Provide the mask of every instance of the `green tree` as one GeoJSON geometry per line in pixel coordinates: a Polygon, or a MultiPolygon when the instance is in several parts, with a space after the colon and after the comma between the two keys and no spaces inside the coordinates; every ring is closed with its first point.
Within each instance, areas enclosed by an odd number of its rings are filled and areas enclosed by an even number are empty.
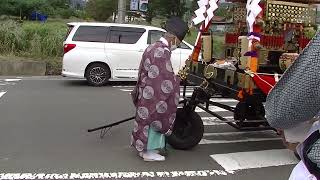
{"type": "Polygon", "coordinates": [[[187,12],[188,8],[186,6],[186,0],[151,0],[153,1],[149,1],[149,3],[148,12],[146,13],[147,17],[147,21],[150,23],[154,17],[159,16],[167,17],[174,16],[183,17],[183,15],[187,12]]]}
{"type": "Polygon", "coordinates": [[[48,2],[50,6],[54,8],[58,8],[69,9],[69,0],[49,0],[48,2]]]}
{"type": "Polygon", "coordinates": [[[105,21],[111,16],[113,12],[116,12],[117,6],[117,1],[115,0],[89,0],[87,4],[86,9],[87,14],[95,19],[95,20],[100,21],[105,21]]]}

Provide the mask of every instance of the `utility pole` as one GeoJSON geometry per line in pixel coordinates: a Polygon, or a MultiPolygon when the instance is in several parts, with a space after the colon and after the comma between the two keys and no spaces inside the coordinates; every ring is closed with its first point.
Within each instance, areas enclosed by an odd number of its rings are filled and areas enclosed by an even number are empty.
{"type": "Polygon", "coordinates": [[[126,0],[118,0],[118,21],[116,22],[121,23],[125,23],[126,9],[126,0]]]}

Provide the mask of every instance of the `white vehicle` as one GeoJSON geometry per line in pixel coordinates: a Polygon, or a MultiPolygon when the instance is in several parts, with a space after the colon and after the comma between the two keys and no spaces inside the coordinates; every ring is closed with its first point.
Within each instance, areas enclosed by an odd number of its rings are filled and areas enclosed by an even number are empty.
{"type": "MultiPolygon", "coordinates": [[[[66,77],[81,78],[86,78],[90,85],[97,86],[105,85],[109,80],[114,81],[136,81],[137,79],[139,65],[144,51],[151,44],[160,39],[160,37],[164,34],[165,30],[160,28],[148,26],[124,24],[106,23],[84,23],[69,23],[69,33],[64,43],[64,54],[63,61],[62,76],[66,77]]],[[[180,44],[180,47],[173,51],[171,60],[175,74],[176,72],[185,65],[185,60],[192,54],[193,46],[184,41],[180,44]]]]}

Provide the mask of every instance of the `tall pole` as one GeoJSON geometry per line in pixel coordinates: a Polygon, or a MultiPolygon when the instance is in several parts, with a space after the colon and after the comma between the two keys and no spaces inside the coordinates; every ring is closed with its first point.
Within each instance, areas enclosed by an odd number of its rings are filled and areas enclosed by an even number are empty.
{"type": "Polygon", "coordinates": [[[126,7],[126,0],[118,0],[118,23],[125,23],[126,7]]]}

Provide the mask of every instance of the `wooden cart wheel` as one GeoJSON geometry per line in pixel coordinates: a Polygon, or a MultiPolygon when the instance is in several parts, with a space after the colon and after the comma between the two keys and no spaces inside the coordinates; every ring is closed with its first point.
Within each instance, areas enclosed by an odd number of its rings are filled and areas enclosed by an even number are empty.
{"type": "Polygon", "coordinates": [[[265,111],[264,107],[262,103],[258,103],[254,105],[251,104],[247,102],[239,102],[236,107],[235,110],[234,115],[234,119],[237,121],[236,124],[241,127],[257,127],[261,125],[267,126],[266,122],[250,122],[250,120],[260,120],[262,116],[263,118],[265,115],[265,111]]]}
{"type": "Polygon", "coordinates": [[[177,111],[177,114],[172,134],[167,138],[168,142],[173,148],[181,150],[187,150],[192,148],[196,146],[201,140],[203,136],[204,131],[204,127],[203,122],[201,118],[196,112],[192,111],[193,112],[188,112],[184,109],[179,108],[177,111]]]}

